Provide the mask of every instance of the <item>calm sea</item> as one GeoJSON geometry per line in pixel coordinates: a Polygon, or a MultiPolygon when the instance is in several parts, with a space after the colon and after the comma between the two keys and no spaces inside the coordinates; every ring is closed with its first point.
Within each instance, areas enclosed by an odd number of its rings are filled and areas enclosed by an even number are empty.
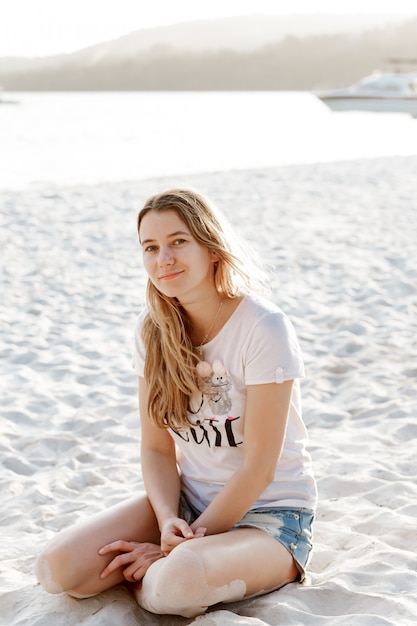
{"type": "Polygon", "coordinates": [[[109,93],[29,93],[7,94],[7,100],[18,100],[17,104],[0,104],[0,188],[24,188],[32,185],[94,183],[213,171],[396,155],[417,154],[417,120],[404,114],[332,113],[314,95],[303,92],[172,92],[167,93],[115,92],[109,93]]]}

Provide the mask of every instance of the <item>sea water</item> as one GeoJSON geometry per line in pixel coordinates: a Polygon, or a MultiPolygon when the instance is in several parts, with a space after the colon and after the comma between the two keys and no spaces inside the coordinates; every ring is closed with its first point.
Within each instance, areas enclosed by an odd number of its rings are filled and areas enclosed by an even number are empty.
{"type": "Polygon", "coordinates": [[[352,112],[333,113],[310,92],[94,92],[50,93],[7,93],[7,100],[15,100],[14,104],[0,103],[0,189],[20,189],[35,185],[62,185],[95,184],[107,181],[125,181],[156,177],[237,169],[254,168],[417,153],[417,120],[405,114],[383,114],[352,112]]]}

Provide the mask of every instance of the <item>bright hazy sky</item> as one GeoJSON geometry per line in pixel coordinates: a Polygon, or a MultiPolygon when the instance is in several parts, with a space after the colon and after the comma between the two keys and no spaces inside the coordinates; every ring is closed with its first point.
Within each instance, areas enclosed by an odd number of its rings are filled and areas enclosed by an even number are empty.
{"type": "Polygon", "coordinates": [[[404,13],[417,16],[417,0],[66,0],[0,0],[0,56],[40,56],[74,51],[93,44],[119,37],[137,29],[169,24],[196,19],[210,19],[224,16],[260,13],[266,14],[289,13],[404,13]]]}

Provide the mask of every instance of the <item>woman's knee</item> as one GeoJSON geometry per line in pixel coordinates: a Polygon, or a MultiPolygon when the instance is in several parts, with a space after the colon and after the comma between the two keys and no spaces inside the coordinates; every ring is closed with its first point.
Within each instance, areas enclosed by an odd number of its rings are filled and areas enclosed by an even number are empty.
{"type": "Polygon", "coordinates": [[[39,583],[49,593],[56,594],[61,593],[65,590],[60,577],[56,567],[57,560],[57,556],[54,549],[47,546],[38,556],[35,563],[35,574],[39,583]]]}
{"type": "Polygon", "coordinates": [[[53,538],[38,556],[35,563],[35,574],[42,587],[49,593],[55,594],[67,592],[77,586],[79,574],[74,559],[74,551],[71,547],[60,541],[60,537],[53,538]]]}
{"type": "Polygon", "coordinates": [[[138,602],[142,607],[156,614],[175,614],[187,617],[194,617],[205,612],[208,607],[219,602],[228,602],[242,599],[246,591],[246,586],[243,580],[232,581],[228,584],[219,586],[211,584],[208,580],[205,565],[200,555],[189,548],[187,544],[183,544],[172,551],[168,557],[158,560],[150,567],[143,580],[141,587],[135,594],[138,602]]]}

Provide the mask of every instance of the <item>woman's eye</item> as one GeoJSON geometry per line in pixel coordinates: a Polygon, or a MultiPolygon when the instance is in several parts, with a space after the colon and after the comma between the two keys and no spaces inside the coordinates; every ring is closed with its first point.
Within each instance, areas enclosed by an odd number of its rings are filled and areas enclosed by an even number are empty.
{"type": "Polygon", "coordinates": [[[152,245],[148,246],[143,250],[146,252],[154,252],[157,248],[156,246],[152,245]]]}
{"type": "Polygon", "coordinates": [[[185,243],[187,241],[184,239],[177,239],[174,241],[174,245],[181,245],[185,243]]]}

